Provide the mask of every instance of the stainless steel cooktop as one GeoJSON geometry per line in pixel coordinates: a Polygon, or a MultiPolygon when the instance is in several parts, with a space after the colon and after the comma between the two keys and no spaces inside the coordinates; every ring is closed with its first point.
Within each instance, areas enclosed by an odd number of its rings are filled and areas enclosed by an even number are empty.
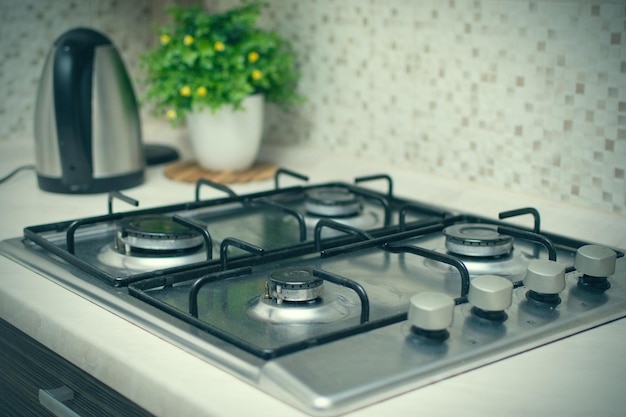
{"type": "Polygon", "coordinates": [[[626,262],[622,251],[541,232],[539,213],[529,207],[503,213],[498,220],[468,215],[393,196],[391,178],[373,176],[390,182],[387,194],[370,191],[361,184],[324,184],[275,190],[241,197],[227,190],[227,198],[193,202],[144,211],[107,214],[99,217],[25,228],[25,236],[0,242],[0,253],[180,347],[237,376],[264,391],[312,415],[337,415],[626,316],[626,262]],[[533,228],[514,227],[506,218],[531,214],[535,220],[533,228]]]}

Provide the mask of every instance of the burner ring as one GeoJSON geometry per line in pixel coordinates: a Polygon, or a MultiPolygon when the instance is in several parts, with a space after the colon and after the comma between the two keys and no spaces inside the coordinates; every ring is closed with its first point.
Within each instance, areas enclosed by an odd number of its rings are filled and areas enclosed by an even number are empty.
{"type": "Polygon", "coordinates": [[[202,235],[198,232],[190,229],[173,221],[172,218],[164,215],[144,215],[142,216],[136,216],[121,220],[117,223],[118,228],[116,239],[124,248],[125,253],[129,251],[128,249],[134,249],[158,251],[182,251],[196,248],[204,242],[202,235]]]}
{"type": "Polygon", "coordinates": [[[280,304],[284,301],[291,302],[312,302],[319,298],[323,292],[323,280],[314,276],[311,268],[291,267],[273,271],[269,276],[267,283],[267,291],[269,298],[276,300],[276,303],[280,304]]]}
{"type": "Polygon", "coordinates": [[[448,251],[461,255],[477,257],[491,257],[509,254],[513,247],[514,237],[498,233],[496,225],[473,223],[468,224],[458,224],[450,226],[444,229],[443,233],[446,237],[445,246],[448,251]]]}
{"type": "Polygon", "coordinates": [[[305,208],[308,213],[319,216],[328,217],[345,217],[358,215],[362,209],[362,201],[356,195],[347,189],[339,187],[323,187],[307,190],[306,195],[305,208]]]}

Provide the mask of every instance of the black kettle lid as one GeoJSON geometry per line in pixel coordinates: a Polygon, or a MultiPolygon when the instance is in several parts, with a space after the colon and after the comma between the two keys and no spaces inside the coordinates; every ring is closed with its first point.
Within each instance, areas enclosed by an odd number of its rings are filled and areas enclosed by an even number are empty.
{"type": "Polygon", "coordinates": [[[89,45],[94,47],[104,45],[112,45],[111,40],[105,35],[93,29],[88,28],[78,27],[65,32],[56,39],[54,43],[55,47],[68,43],[84,45],[85,46],[89,45]]]}

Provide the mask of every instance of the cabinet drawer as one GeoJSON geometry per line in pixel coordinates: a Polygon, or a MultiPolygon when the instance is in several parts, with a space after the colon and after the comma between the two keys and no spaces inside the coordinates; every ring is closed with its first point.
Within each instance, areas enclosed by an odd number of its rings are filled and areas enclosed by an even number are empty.
{"type": "Polygon", "coordinates": [[[0,318],[0,415],[17,416],[54,416],[39,403],[39,389],[50,390],[65,386],[74,391],[74,398],[63,403],[81,417],[92,416],[96,417],[111,416],[152,416],[150,414],[126,398],[5,321],[0,318]]]}

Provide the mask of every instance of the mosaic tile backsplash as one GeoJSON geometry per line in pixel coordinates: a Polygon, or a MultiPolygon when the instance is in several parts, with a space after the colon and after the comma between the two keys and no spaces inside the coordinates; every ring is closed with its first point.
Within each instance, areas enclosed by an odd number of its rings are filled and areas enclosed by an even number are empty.
{"type": "MultiPolygon", "coordinates": [[[[274,29],[291,40],[300,55],[302,78],[299,88],[308,101],[288,114],[269,107],[264,140],[276,144],[313,146],[370,158],[412,169],[531,194],[614,213],[626,214],[626,1],[549,0],[271,0],[260,24],[274,29]]],[[[134,79],[139,77],[138,56],[155,42],[151,22],[164,20],[163,6],[173,1],[59,0],[0,0],[0,82],[4,98],[0,103],[0,138],[31,138],[35,92],[45,56],[54,38],[72,26],[87,25],[105,31],[119,48],[134,79]]],[[[233,0],[204,0],[203,5],[211,12],[239,3],[233,0]]],[[[144,111],[144,123],[150,122],[148,113],[144,111]]]]}

